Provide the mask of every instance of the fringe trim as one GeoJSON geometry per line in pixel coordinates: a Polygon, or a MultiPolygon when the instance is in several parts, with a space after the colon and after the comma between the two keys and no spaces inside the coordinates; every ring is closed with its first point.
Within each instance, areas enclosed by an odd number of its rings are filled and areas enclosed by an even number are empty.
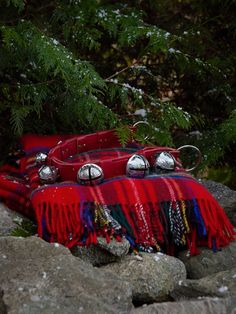
{"type": "Polygon", "coordinates": [[[157,203],[135,204],[119,204],[111,205],[97,204],[92,202],[76,203],[64,205],[59,203],[47,202],[39,203],[35,209],[39,236],[51,242],[58,242],[68,247],[76,245],[86,246],[97,243],[97,236],[104,236],[108,243],[111,238],[116,238],[119,242],[124,235],[129,241],[133,249],[140,247],[151,247],[171,255],[174,255],[180,248],[187,247],[191,255],[195,255],[199,253],[198,246],[207,246],[215,251],[228,244],[234,239],[235,232],[222,207],[215,200],[192,199],[157,203]]]}

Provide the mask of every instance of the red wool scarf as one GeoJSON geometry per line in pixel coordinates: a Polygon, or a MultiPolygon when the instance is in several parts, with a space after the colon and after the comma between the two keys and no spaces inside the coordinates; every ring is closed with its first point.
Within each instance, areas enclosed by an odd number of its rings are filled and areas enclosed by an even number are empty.
{"type": "Polygon", "coordinates": [[[126,147],[121,147],[114,131],[105,131],[92,134],[79,136],[48,136],[26,135],[21,140],[22,147],[25,155],[17,160],[15,165],[6,164],[0,170],[0,197],[9,207],[35,219],[37,223],[39,236],[51,242],[58,242],[67,246],[96,244],[98,236],[106,237],[108,243],[112,237],[120,241],[123,236],[128,239],[133,249],[148,249],[160,250],[172,255],[182,248],[188,248],[191,255],[198,254],[198,246],[207,246],[215,251],[233,241],[235,233],[223,209],[205,188],[182,168],[178,151],[172,148],[151,146],[143,146],[134,142],[129,143],[126,147]],[[126,165],[128,160],[134,153],[144,155],[152,166],[155,160],[156,154],[165,151],[170,152],[178,162],[174,172],[154,173],[143,178],[131,178],[126,176],[126,165]],[[94,186],[85,186],[76,182],[77,173],[80,167],[89,162],[95,163],[103,169],[104,175],[104,182],[94,186]],[[39,152],[48,152],[48,157],[45,164],[56,166],[59,170],[60,176],[59,182],[48,185],[41,185],[38,174],[39,167],[35,162],[35,155],[39,152]]]}

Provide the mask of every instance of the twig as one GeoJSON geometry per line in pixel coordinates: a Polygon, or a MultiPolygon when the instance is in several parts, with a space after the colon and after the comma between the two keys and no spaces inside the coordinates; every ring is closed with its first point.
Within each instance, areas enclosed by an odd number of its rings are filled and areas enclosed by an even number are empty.
{"type": "Polygon", "coordinates": [[[126,71],[131,68],[140,61],[136,60],[132,65],[126,67],[119,71],[118,71],[105,79],[105,81],[109,80],[118,75],[126,71]]]}

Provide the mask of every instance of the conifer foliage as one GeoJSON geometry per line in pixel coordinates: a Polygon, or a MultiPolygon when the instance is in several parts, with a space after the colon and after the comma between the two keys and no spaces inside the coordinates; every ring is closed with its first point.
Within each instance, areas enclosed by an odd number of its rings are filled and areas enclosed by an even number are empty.
{"type": "Polygon", "coordinates": [[[6,141],[16,138],[24,132],[45,133],[80,133],[112,128],[116,128],[122,143],[126,141],[129,135],[126,125],[131,125],[139,120],[147,121],[149,125],[140,125],[139,139],[144,141],[148,134],[148,141],[164,145],[175,145],[175,135],[184,129],[207,131],[208,136],[200,144],[211,162],[224,156],[224,152],[233,142],[235,138],[230,130],[235,128],[236,118],[235,111],[235,95],[233,91],[235,80],[233,71],[235,59],[232,55],[232,47],[229,43],[235,35],[235,23],[232,14],[236,1],[228,1],[213,0],[207,2],[186,0],[158,1],[67,0],[46,2],[41,0],[3,0],[1,4],[0,17],[0,121],[1,151],[6,147],[6,141]],[[209,146],[207,140],[212,138],[214,132],[215,149],[207,151],[209,146]],[[219,126],[211,132],[214,120],[219,126]]]}

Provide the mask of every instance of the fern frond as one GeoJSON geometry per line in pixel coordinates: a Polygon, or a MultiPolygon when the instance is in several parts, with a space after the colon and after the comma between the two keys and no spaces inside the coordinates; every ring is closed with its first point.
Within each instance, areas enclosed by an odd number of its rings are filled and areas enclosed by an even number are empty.
{"type": "Polygon", "coordinates": [[[24,9],[25,5],[25,1],[23,0],[7,0],[7,5],[9,6],[11,4],[17,8],[18,8],[19,12],[20,12],[24,9]]]}

